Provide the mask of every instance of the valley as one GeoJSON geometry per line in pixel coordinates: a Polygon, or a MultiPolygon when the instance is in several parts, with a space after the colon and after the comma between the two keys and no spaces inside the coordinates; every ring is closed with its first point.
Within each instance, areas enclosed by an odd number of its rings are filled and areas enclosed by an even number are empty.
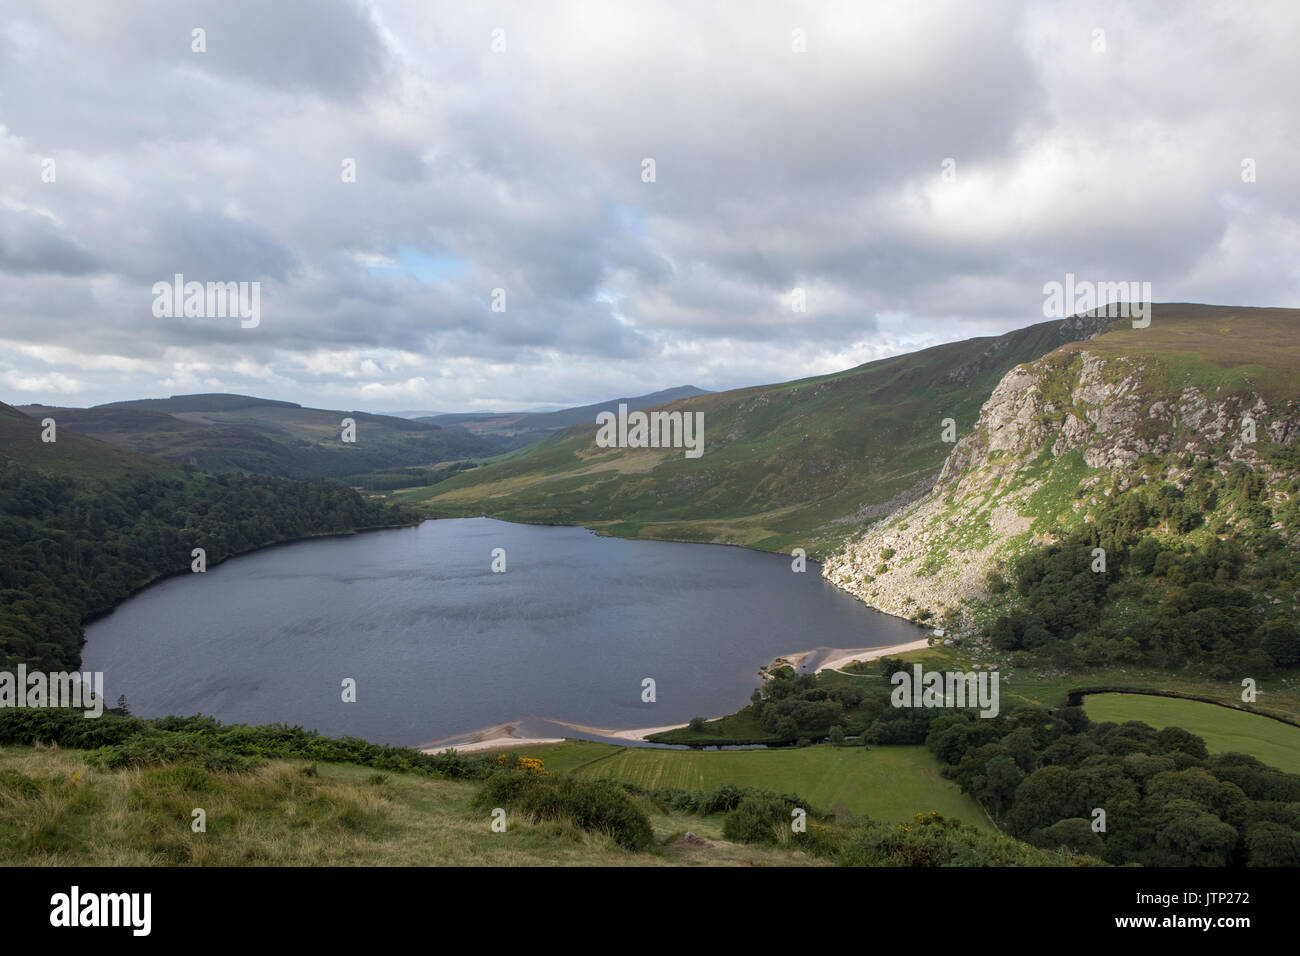
{"type": "MultiPolygon", "coordinates": [[[[454,681],[482,705],[477,716],[427,725],[424,740],[509,717],[496,700],[528,700],[524,682],[545,675],[560,697],[533,712],[562,726],[671,725],[639,745],[577,740],[428,756],[495,786],[490,766],[549,767],[542,788],[624,787],[656,821],[628,839],[679,859],[672,815],[722,799],[723,815],[695,822],[711,846],[747,846],[738,833],[791,797],[844,828],[821,850],[778,841],[781,851],[847,861],[857,821],[955,820],[951,834],[1002,833],[1016,853],[1058,852],[1072,861],[1166,865],[1204,851],[1220,866],[1300,852],[1288,815],[1261,808],[1300,797],[1296,534],[1300,534],[1300,388],[1295,311],[1156,304],[1147,328],[1089,315],[940,347],[809,380],[680,398],[644,414],[702,416],[709,433],[698,459],[671,448],[599,441],[598,415],[510,451],[416,464],[437,428],[352,412],[362,436],[381,431],[370,480],[337,463],[310,482],[196,470],[195,460],[241,467],[231,445],[258,439],[327,456],[334,413],[238,396],[195,396],[86,409],[3,409],[11,537],[30,566],[57,554],[64,569],[44,587],[78,586],[86,596],[65,604],[62,646],[49,663],[72,663],[78,626],[161,574],[175,573],[195,536],[216,544],[217,580],[236,580],[222,558],[313,532],[289,518],[262,544],[246,521],[184,504],[187,495],[231,494],[267,505],[261,484],[310,497],[313,520],[337,531],[413,524],[421,518],[475,517],[476,532],[447,553],[481,555],[440,571],[453,605],[411,612],[442,640],[452,619],[465,615],[464,647],[482,644],[484,612],[543,629],[523,645],[436,664],[379,648],[361,670],[361,687],[390,684],[385,668],[454,681]],[[683,610],[681,619],[632,612],[605,587],[601,621],[581,661],[563,662],[548,628],[571,638],[576,617],[553,604],[558,586],[533,577],[551,561],[572,575],[579,559],[529,536],[565,531],[481,522],[480,514],[525,524],[584,525],[601,535],[662,540],[662,588],[681,597],[687,579],[738,599],[701,543],[744,545],[736,557],[801,550],[821,566],[767,556],[774,577],[736,609],[683,610]],[[1175,849],[1150,835],[1106,842],[1080,832],[1073,807],[1034,796],[1059,777],[1090,774],[1082,754],[1119,762],[1136,747],[1149,763],[1114,765],[1113,799],[1159,802],[1174,773],[1204,773],[1259,803],[1244,819],[1205,804],[1219,841],[1213,850],[1175,849]],[[857,664],[850,653],[814,676],[777,662],[753,677],[755,665],[799,648],[864,644],[802,615],[782,625],[783,588],[832,588],[818,595],[887,611],[895,629],[879,643],[914,647],[857,664]],[[890,709],[890,673],[910,666],[997,680],[1001,706],[890,709]],[[108,494],[147,500],[165,490],[180,507],[152,509],[176,563],[102,576],[125,556],[108,494]],[[670,634],[693,645],[725,618],[737,629],[727,660],[743,659],[760,631],[772,638],[748,667],[688,664],[682,674],[645,656],[670,634]],[[747,706],[714,720],[692,716],[724,710],[708,672],[732,668],[734,701],[756,684],[747,706]],[[624,718],[653,670],[670,719],[624,718]],[[1247,730],[1191,699],[1222,701],[1270,730],[1247,730]],[[620,697],[611,711],[565,711],[560,699],[620,697]],[[496,550],[509,551],[511,589],[493,588],[496,550]],[[26,514],[18,501],[46,482],[51,507],[26,514]],[[48,447],[36,438],[40,417],[60,422],[60,442],[48,447]],[[105,536],[69,547],[83,514],[105,536]],[[498,597],[478,601],[466,588],[478,576],[498,597]],[[132,415],[176,443],[146,439],[132,415]],[[1237,702],[1243,673],[1259,697],[1237,702]],[[523,667],[514,678],[494,663],[504,658],[523,667]],[[937,631],[917,647],[916,625],[937,631]],[[687,672],[703,681],[683,698],[687,672]]],[[[183,639],[198,651],[194,675],[167,678],[170,698],[120,685],[152,718],[195,704],[195,677],[226,689],[269,672],[249,649],[224,650],[184,597],[199,630],[183,639]],[[249,677],[222,675],[218,660],[243,661],[249,677]]],[[[402,743],[409,716],[341,721],[307,702],[233,709],[225,689],[202,705],[240,726],[290,717],[334,733],[402,743]]],[[[288,656],[269,673],[293,667],[298,641],[320,641],[320,627],[291,610],[281,626],[256,595],[284,604],[280,558],[219,603],[241,601],[288,656]]],[[[131,601],[113,615],[124,636],[95,640],[91,663],[111,676],[133,629],[163,642],[133,649],[158,659],[179,635],[138,620],[131,601]]],[[[31,583],[6,562],[9,659],[41,662],[29,637],[36,606],[11,597],[31,583]]],[[[256,756],[216,723],[187,733],[212,766],[256,756]]],[[[351,635],[375,626],[367,608],[401,601],[348,589],[367,625],[321,595],[309,602],[351,635]]],[[[175,732],[118,715],[126,754],[175,732]]],[[[362,567],[357,578],[404,589],[416,569],[362,567]]],[[[598,563],[615,577],[635,570],[644,590],[646,557],[626,562],[608,553],[598,563]]],[[[416,537],[366,540],[390,565],[416,537]]],[[[316,646],[313,666],[323,687],[344,673],[316,646]]],[[[0,713],[0,741],[18,745],[32,734],[0,713]]],[[[393,803],[353,793],[344,800],[374,803],[376,827],[393,803]]],[[[487,441],[457,427],[450,442],[487,441]]],[[[126,766],[153,767],[157,758],[128,756],[126,766]]],[[[463,522],[435,520],[424,527],[444,531],[463,522]]]]}

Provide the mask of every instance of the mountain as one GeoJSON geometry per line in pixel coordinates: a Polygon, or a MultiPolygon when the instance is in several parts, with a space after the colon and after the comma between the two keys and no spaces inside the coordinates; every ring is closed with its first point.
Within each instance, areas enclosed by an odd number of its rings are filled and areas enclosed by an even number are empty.
{"type": "Polygon", "coordinates": [[[243,472],[301,479],[319,477],[339,479],[384,469],[418,466],[497,454],[494,444],[469,434],[396,417],[361,412],[305,408],[294,403],[221,393],[119,402],[84,409],[31,405],[18,410],[35,418],[54,418],[59,426],[129,450],[213,472],[243,472]],[[341,421],[348,417],[356,422],[356,443],[341,441],[341,421]]]}
{"type": "Polygon", "coordinates": [[[46,475],[83,479],[96,478],[118,478],[133,472],[158,474],[172,470],[166,463],[116,447],[112,444],[79,434],[57,418],[52,442],[42,441],[44,415],[36,415],[0,402],[0,464],[12,463],[36,470],[46,475]]]}
{"type": "Polygon", "coordinates": [[[494,441],[502,451],[524,447],[557,430],[593,421],[601,411],[616,412],[620,404],[626,405],[630,411],[664,404],[675,400],[708,394],[707,391],[691,386],[680,386],[640,396],[619,398],[584,406],[563,409],[551,412],[493,412],[441,414],[417,419],[448,428],[461,428],[494,441]]]}
{"type": "MultiPolygon", "coordinates": [[[[883,518],[823,564],[824,577],[882,610],[969,631],[1003,613],[1003,633],[993,627],[995,645],[1008,649],[1041,647],[1060,637],[1079,638],[1097,660],[1186,659],[1213,649],[1221,664],[1261,647],[1276,615],[1296,612],[1295,573],[1300,572],[1300,310],[1156,304],[1149,328],[1135,329],[1120,321],[1098,338],[1070,343],[1007,372],[950,452],[932,489],[883,518]],[[1038,608],[1050,590],[1057,611],[1038,608]]],[[[1281,663],[1292,652],[1279,650],[1272,663],[1281,663]]]]}
{"type": "Polygon", "coordinates": [[[230,393],[201,393],[188,395],[175,396],[165,399],[143,399],[106,403],[96,408],[126,408],[167,413],[188,412],[217,412],[251,408],[256,406],[299,409],[301,405],[285,401],[265,399],[230,393]]]}
{"type": "Polygon", "coordinates": [[[666,411],[703,412],[705,437],[702,457],[687,460],[680,449],[598,448],[595,443],[595,415],[518,453],[425,489],[401,493],[397,497],[440,517],[485,514],[519,521],[580,524],[618,535],[739,544],[772,551],[803,547],[811,555],[831,553],[866,522],[923,493],[933,484],[950,447],[940,439],[945,417],[954,419],[958,428],[971,428],[984,401],[1007,371],[1069,342],[1098,333],[1108,322],[1091,316],[1036,324],[1001,336],[977,338],[873,362],[847,371],[780,384],[699,395],[658,406],[666,411]]]}

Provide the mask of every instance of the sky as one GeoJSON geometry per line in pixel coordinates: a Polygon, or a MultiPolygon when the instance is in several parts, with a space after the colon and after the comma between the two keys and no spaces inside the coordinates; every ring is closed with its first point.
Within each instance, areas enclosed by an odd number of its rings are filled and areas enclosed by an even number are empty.
{"type": "Polygon", "coordinates": [[[714,390],[794,379],[970,336],[996,334],[1044,320],[1044,284],[1065,279],[1151,282],[1153,300],[1295,307],[1300,299],[1299,3],[865,2],[623,3],[342,0],[41,2],[0,0],[0,401],[83,406],[123,399],[223,390],[340,409],[461,411],[575,405],[687,384],[714,390]],[[226,315],[159,315],[157,284],[257,282],[257,323],[226,315]]]}

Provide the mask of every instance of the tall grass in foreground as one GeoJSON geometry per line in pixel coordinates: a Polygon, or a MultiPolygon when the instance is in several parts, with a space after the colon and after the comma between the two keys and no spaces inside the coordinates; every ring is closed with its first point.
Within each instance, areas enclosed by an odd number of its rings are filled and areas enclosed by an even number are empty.
{"type": "Polygon", "coordinates": [[[281,763],[244,772],[211,771],[190,763],[108,770],[55,750],[7,751],[0,774],[0,863],[58,865],[275,865],[349,863],[392,822],[392,802],[380,777],[355,782],[323,779],[303,773],[307,769],[281,763]],[[193,831],[194,809],[204,810],[206,832],[193,831]]]}
{"type": "MultiPolygon", "coordinates": [[[[491,831],[489,814],[469,806],[480,786],[470,781],[426,776],[416,772],[382,774],[360,765],[273,760],[246,772],[210,771],[188,764],[112,770],[87,761],[88,753],[45,747],[0,747],[0,865],[72,866],[170,865],[271,866],[545,866],[810,865],[819,861],[773,847],[743,846],[722,842],[721,820],[651,812],[655,845],[643,851],[626,851],[608,833],[585,830],[564,817],[533,822],[511,811],[505,834],[491,831]],[[207,833],[193,833],[191,813],[198,806],[207,811],[207,833]],[[694,844],[677,839],[688,829],[705,839],[694,844]]],[[[642,797],[631,797],[638,807],[650,806],[642,797]]]]}

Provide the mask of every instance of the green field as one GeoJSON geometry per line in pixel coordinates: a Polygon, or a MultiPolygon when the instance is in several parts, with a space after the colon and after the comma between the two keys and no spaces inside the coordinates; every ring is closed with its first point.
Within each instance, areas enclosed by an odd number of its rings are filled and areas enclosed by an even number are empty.
{"type": "Polygon", "coordinates": [[[541,758],[549,771],[571,771],[587,776],[609,776],[650,789],[669,788],[708,790],[724,784],[797,794],[821,810],[842,809],[885,822],[910,821],[917,812],[937,811],[943,816],[988,829],[993,828],[976,803],[939,774],[939,763],[924,746],[896,746],[871,748],[826,746],[738,751],[685,751],[622,747],[581,741],[521,749],[519,754],[541,758]]]}
{"type": "Polygon", "coordinates": [[[1203,738],[1212,753],[1239,752],[1254,756],[1266,764],[1290,773],[1300,773],[1300,728],[1269,718],[1203,702],[1163,697],[1111,693],[1088,696],[1085,700],[1086,713],[1093,721],[1110,721],[1120,723],[1132,720],[1142,721],[1155,727],[1177,726],[1203,738]]]}

